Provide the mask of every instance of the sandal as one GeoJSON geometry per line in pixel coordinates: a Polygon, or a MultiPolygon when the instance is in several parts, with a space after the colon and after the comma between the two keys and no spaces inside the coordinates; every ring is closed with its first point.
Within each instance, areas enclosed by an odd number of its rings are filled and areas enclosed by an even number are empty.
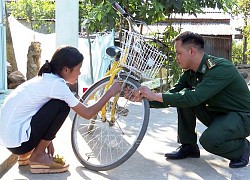
{"type": "Polygon", "coordinates": [[[29,158],[25,159],[19,159],[17,160],[19,165],[20,166],[24,166],[29,165],[29,158]]]}
{"type": "Polygon", "coordinates": [[[29,159],[33,151],[34,150],[32,150],[28,152],[20,155],[18,155],[18,160],[17,161],[19,165],[20,166],[24,166],[29,165],[29,159]]]}
{"type": "Polygon", "coordinates": [[[66,164],[63,158],[64,157],[59,157],[58,155],[54,157],[53,156],[53,160],[52,164],[48,165],[44,164],[30,164],[30,169],[31,173],[37,174],[41,174],[56,173],[61,173],[67,171],[69,167],[69,164],[66,164]]]}

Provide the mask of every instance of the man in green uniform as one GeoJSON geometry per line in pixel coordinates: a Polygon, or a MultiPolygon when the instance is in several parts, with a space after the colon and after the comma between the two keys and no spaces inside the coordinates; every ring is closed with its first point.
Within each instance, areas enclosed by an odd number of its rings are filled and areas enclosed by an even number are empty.
{"type": "Polygon", "coordinates": [[[175,38],[174,42],[174,46],[176,54],[176,60],[180,66],[184,71],[176,85],[166,93],[154,93],[148,88],[144,86],[135,91],[130,99],[137,101],[144,97],[150,100],[151,107],[177,107],[178,119],[178,141],[181,145],[176,152],[164,154],[169,159],[183,159],[188,157],[199,158],[200,154],[199,148],[197,144],[197,134],[195,133],[196,119],[197,117],[207,128],[200,137],[200,144],[209,152],[230,160],[229,167],[234,168],[244,167],[249,163],[250,145],[246,138],[250,133],[250,93],[247,85],[242,76],[231,62],[225,59],[216,57],[209,55],[204,52],[204,40],[201,35],[190,32],[184,32],[175,38]]]}

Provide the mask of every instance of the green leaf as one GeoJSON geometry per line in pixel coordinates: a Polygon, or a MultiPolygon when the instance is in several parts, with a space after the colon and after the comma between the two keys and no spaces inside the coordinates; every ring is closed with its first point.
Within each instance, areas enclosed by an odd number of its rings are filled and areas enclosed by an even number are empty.
{"type": "Polygon", "coordinates": [[[102,15],[99,11],[96,16],[97,16],[98,21],[101,21],[102,17],[102,15]]]}

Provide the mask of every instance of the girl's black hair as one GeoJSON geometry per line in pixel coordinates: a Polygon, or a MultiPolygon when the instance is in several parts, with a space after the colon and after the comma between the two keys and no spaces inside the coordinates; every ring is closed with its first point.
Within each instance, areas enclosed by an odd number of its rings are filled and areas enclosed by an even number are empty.
{"type": "Polygon", "coordinates": [[[51,61],[46,60],[45,64],[41,67],[39,71],[38,76],[42,76],[43,73],[50,73],[57,74],[60,76],[61,71],[64,67],[68,67],[71,70],[73,70],[73,68],[82,62],[84,58],[82,54],[75,48],[70,46],[65,46],[57,49],[53,55],[51,61]]]}
{"type": "Polygon", "coordinates": [[[200,48],[200,49],[204,49],[204,38],[199,34],[188,31],[187,31],[185,32],[184,32],[178,35],[174,40],[175,41],[181,40],[179,41],[181,41],[183,45],[188,44],[192,44],[200,48]]]}

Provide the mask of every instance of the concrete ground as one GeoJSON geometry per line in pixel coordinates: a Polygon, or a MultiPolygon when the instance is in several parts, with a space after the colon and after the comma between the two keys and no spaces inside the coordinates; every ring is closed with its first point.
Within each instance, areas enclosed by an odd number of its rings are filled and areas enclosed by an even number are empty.
{"type": "MultiPolygon", "coordinates": [[[[17,156],[14,155],[5,148],[6,147],[0,146],[0,180],[3,175],[4,174],[15,164],[17,160],[17,156]]],[[[12,90],[9,90],[5,92],[1,92],[0,95],[0,108],[1,106],[2,105],[4,100],[8,95],[11,91],[12,90]]]]}
{"type": "MultiPolygon", "coordinates": [[[[190,179],[223,180],[227,179],[240,180],[249,179],[250,166],[238,169],[232,169],[228,167],[229,160],[211,154],[207,152],[199,145],[201,152],[201,158],[190,158],[182,160],[165,160],[164,155],[167,152],[173,151],[179,146],[176,142],[177,116],[175,108],[169,108],[167,109],[151,109],[150,121],[147,132],[142,142],[137,150],[130,159],[118,167],[109,171],[95,172],[88,170],[81,165],[76,158],[71,147],[70,134],[72,122],[73,112],[71,112],[64,125],[58,133],[54,143],[55,148],[57,153],[64,156],[66,160],[70,165],[69,172],[58,174],[31,174],[28,167],[19,167],[17,163],[0,178],[6,180],[20,179],[18,180],[31,179],[41,180],[46,179],[55,180],[59,179],[63,180],[70,179],[74,180],[83,179],[90,180],[94,179],[103,180],[107,179],[118,180],[126,180],[130,179],[143,180],[150,180],[155,179],[159,180],[168,179],[190,179]]],[[[197,125],[197,131],[199,135],[204,131],[205,127],[198,122],[197,125]]]]}

